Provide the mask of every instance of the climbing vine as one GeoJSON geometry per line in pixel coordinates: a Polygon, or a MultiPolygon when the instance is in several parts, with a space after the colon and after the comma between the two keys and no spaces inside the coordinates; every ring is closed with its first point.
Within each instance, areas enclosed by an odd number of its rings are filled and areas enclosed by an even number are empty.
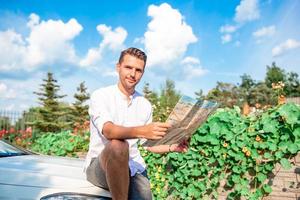
{"type": "Polygon", "coordinates": [[[190,147],[188,152],[183,154],[177,153],[170,153],[166,155],[159,155],[143,151],[142,153],[147,163],[153,193],[156,199],[165,199],[168,197],[172,199],[217,199],[221,192],[227,194],[227,199],[238,199],[241,197],[248,199],[259,199],[272,192],[271,185],[267,184],[268,176],[274,168],[276,163],[280,163],[284,169],[289,169],[291,166],[289,159],[295,155],[300,149],[300,109],[298,105],[294,104],[286,104],[261,112],[257,112],[246,117],[241,115],[239,108],[230,109],[226,108],[222,109],[218,109],[214,115],[210,116],[206,123],[199,128],[190,140],[190,147]]]}

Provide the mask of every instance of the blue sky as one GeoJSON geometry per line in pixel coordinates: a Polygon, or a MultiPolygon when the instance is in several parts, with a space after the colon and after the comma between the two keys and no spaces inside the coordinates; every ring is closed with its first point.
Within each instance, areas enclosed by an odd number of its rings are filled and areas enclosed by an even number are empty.
{"type": "Polygon", "coordinates": [[[194,96],[194,92],[201,89],[206,93],[215,86],[217,81],[227,82],[235,84],[240,83],[240,76],[245,73],[251,75],[254,80],[264,80],[267,65],[271,65],[273,61],[287,72],[295,72],[300,74],[300,11],[300,0],[213,0],[157,1],[99,1],[68,1],[64,0],[32,1],[0,0],[0,109],[15,110],[24,110],[37,105],[37,96],[32,93],[38,90],[40,84],[48,71],[53,72],[61,88],[60,94],[68,94],[63,100],[70,103],[74,101],[73,95],[80,82],[85,82],[90,93],[100,87],[112,84],[118,80],[115,71],[115,65],[121,50],[128,47],[134,46],[145,50],[148,55],[148,61],[145,74],[138,87],[139,92],[146,81],[150,84],[150,88],[158,91],[167,78],[175,81],[176,88],[183,94],[194,96]]]}

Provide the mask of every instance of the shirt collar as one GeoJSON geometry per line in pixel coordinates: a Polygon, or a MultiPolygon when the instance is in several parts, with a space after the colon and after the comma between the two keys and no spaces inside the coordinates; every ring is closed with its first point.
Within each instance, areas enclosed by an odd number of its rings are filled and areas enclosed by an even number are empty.
{"type": "Polygon", "coordinates": [[[129,101],[128,101],[128,97],[119,89],[118,84],[116,84],[115,87],[118,94],[122,99],[128,102],[128,104],[129,105],[131,104],[133,99],[137,96],[137,92],[135,90],[133,94],[129,96],[129,101]]]}

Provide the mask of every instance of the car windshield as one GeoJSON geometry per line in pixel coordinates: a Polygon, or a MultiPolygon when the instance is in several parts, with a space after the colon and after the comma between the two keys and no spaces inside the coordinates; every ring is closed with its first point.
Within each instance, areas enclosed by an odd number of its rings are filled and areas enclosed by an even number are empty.
{"type": "Polygon", "coordinates": [[[0,140],[0,157],[5,157],[14,156],[25,155],[29,154],[27,152],[16,147],[2,140],[0,140]]]}

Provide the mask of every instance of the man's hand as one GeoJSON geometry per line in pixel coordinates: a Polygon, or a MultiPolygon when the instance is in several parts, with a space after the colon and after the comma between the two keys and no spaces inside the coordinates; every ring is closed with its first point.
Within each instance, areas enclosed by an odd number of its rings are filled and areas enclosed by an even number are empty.
{"type": "Polygon", "coordinates": [[[179,144],[165,145],[159,145],[150,147],[146,147],[146,151],[147,150],[151,152],[160,154],[174,152],[178,152],[182,153],[187,152],[189,143],[186,139],[179,144]]]}
{"type": "Polygon", "coordinates": [[[155,122],[153,122],[149,124],[144,126],[135,127],[135,131],[138,133],[139,137],[145,138],[148,139],[161,139],[165,135],[167,131],[171,126],[169,123],[155,122]]]}
{"type": "Polygon", "coordinates": [[[188,148],[188,142],[187,140],[183,140],[180,144],[173,144],[169,146],[170,153],[171,152],[181,152],[179,153],[183,152],[187,152],[188,148]]]}

